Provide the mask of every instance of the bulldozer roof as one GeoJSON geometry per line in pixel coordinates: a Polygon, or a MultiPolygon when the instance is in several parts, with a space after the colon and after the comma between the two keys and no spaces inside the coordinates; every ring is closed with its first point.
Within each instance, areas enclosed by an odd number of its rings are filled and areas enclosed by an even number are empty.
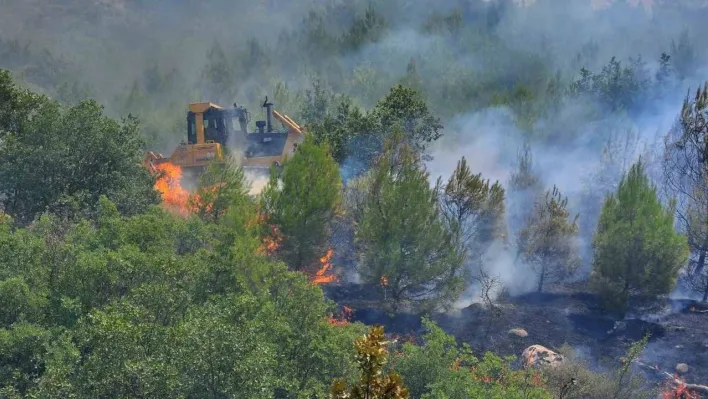
{"type": "Polygon", "coordinates": [[[200,102],[196,103],[190,103],[189,106],[189,110],[194,113],[202,113],[206,111],[211,108],[213,108],[221,110],[223,109],[221,106],[214,104],[210,102],[200,102]]]}

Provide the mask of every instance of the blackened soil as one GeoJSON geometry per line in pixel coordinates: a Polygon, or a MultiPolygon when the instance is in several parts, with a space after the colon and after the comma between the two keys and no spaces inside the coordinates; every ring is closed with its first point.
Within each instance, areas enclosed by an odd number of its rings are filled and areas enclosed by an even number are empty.
{"type": "MultiPolygon", "coordinates": [[[[476,352],[492,351],[498,354],[519,356],[527,346],[538,344],[557,350],[565,344],[570,345],[592,365],[598,369],[617,367],[619,359],[624,356],[630,345],[650,333],[649,343],[641,358],[648,364],[656,365],[663,371],[673,373],[677,363],[688,363],[689,371],[685,377],[688,382],[703,384],[708,383],[708,311],[708,305],[689,301],[669,301],[663,311],[650,316],[617,318],[602,312],[597,299],[582,283],[570,286],[550,287],[546,293],[533,293],[499,300],[499,312],[492,313],[477,304],[452,312],[431,316],[437,323],[461,342],[469,343],[476,352]],[[523,328],[529,333],[524,339],[508,332],[513,328],[523,328]]],[[[350,284],[324,287],[327,296],[340,304],[354,308],[353,320],[370,325],[383,325],[389,333],[418,335],[422,333],[421,315],[402,313],[390,314],[378,307],[380,291],[375,288],[368,289],[357,285],[350,284]]],[[[651,379],[658,376],[646,375],[651,379]]]]}

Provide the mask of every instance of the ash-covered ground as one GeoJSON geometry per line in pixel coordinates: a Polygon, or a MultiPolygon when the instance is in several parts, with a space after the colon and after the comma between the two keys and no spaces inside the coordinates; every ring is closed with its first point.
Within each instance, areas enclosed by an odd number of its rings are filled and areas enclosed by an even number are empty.
{"type": "MultiPolygon", "coordinates": [[[[673,375],[677,364],[684,363],[690,367],[683,376],[688,383],[708,384],[708,304],[688,300],[668,300],[653,315],[627,316],[621,319],[610,317],[600,309],[598,300],[583,283],[560,286],[549,286],[547,292],[527,294],[499,299],[499,313],[491,313],[478,304],[453,312],[432,315],[432,319],[461,342],[469,343],[476,352],[491,351],[503,356],[514,355],[518,358],[526,347],[537,343],[557,351],[564,343],[569,345],[597,371],[616,368],[631,344],[641,339],[648,332],[652,335],[640,361],[673,375]],[[523,337],[509,332],[513,329],[524,329],[528,335],[523,337]]],[[[421,316],[407,313],[388,314],[379,307],[379,290],[355,284],[341,284],[322,287],[327,295],[341,306],[347,306],[354,309],[352,319],[370,325],[383,325],[388,333],[418,335],[422,333],[421,316]]],[[[645,370],[647,380],[658,383],[663,381],[660,374],[645,370]]]]}

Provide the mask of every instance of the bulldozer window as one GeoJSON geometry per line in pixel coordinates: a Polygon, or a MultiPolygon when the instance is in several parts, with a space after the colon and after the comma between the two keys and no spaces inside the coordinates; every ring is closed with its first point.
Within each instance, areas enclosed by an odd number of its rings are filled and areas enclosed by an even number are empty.
{"type": "Polygon", "coordinates": [[[196,137],[196,123],[195,118],[193,114],[189,114],[187,119],[188,123],[188,133],[187,142],[190,144],[195,144],[197,140],[196,137]]]}
{"type": "Polygon", "coordinates": [[[222,144],[225,144],[227,140],[227,135],[225,123],[224,118],[220,115],[209,115],[208,119],[205,115],[204,124],[205,122],[205,140],[212,140],[222,144]]]}
{"type": "Polygon", "coordinates": [[[232,117],[228,118],[228,124],[229,130],[233,132],[237,132],[241,130],[240,124],[237,116],[232,117]]]}

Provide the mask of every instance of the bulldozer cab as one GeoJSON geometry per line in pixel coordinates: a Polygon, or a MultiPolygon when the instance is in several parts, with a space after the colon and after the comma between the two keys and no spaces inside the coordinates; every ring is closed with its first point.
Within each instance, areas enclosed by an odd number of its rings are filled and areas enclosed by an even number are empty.
{"type": "Polygon", "coordinates": [[[250,119],[248,111],[243,107],[234,104],[234,109],[226,109],[211,103],[192,103],[187,116],[187,134],[188,144],[218,143],[223,146],[226,146],[230,138],[236,133],[243,135],[247,134],[247,125],[250,119]]]}

